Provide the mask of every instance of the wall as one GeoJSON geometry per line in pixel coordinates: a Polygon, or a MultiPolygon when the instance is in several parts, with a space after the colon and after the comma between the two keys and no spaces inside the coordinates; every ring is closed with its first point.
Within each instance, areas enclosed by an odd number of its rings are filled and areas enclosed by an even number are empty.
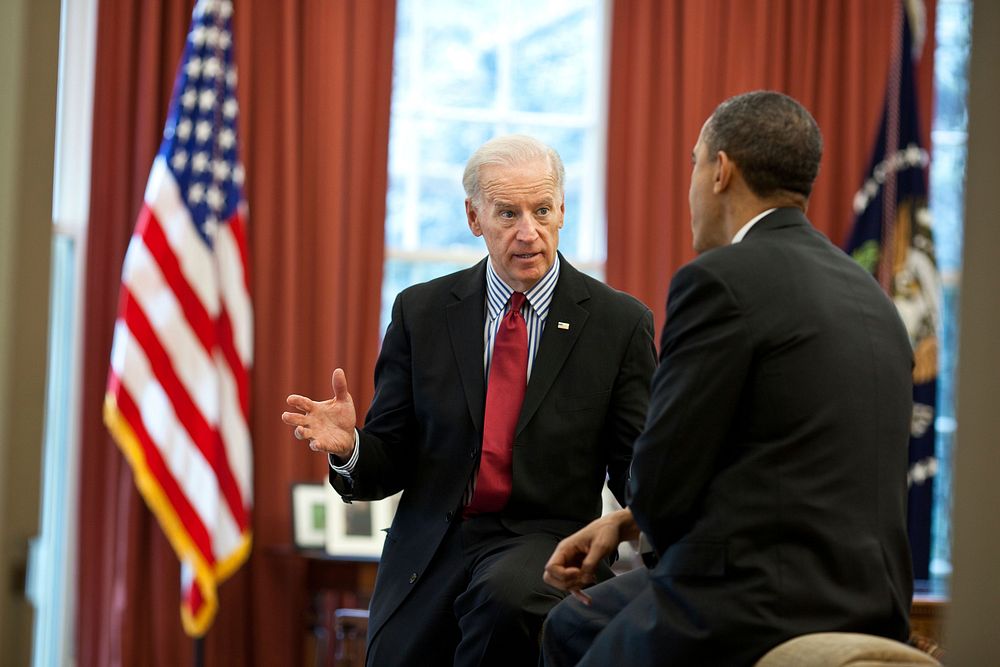
{"type": "Polygon", "coordinates": [[[60,2],[56,0],[4,0],[0,5],[0,208],[0,640],[4,665],[28,665],[30,658],[32,612],[23,592],[28,540],[37,533],[45,375],[51,233],[51,208],[60,2]]]}
{"type": "Polygon", "coordinates": [[[957,401],[957,423],[954,474],[952,611],[946,622],[945,646],[949,665],[1000,665],[1000,624],[996,606],[1000,600],[1000,533],[997,529],[995,514],[1000,502],[999,468],[997,454],[1000,449],[1000,424],[997,420],[997,402],[1000,392],[1000,226],[996,193],[997,159],[1000,154],[1000,126],[997,121],[1000,98],[997,75],[1000,70],[1000,4],[992,0],[978,0],[973,3],[972,46],[969,76],[969,131],[963,265],[961,293],[957,401]]]}

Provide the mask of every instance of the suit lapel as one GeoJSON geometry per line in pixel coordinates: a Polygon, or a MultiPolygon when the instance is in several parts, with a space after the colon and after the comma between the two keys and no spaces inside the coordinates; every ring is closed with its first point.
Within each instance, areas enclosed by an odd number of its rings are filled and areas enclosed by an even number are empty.
{"type": "Polygon", "coordinates": [[[485,259],[464,274],[452,289],[452,295],[456,300],[446,306],[446,315],[451,343],[471,418],[478,432],[482,432],[485,402],[484,351],[485,259]]]}
{"type": "Polygon", "coordinates": [[[532,370],[515,433],[519,433],[531,419],[551,387],[585,325],[590,312],[579,304],[589,299],[589,293],[578,271],[560,256],[560,274],[532,370]]]}

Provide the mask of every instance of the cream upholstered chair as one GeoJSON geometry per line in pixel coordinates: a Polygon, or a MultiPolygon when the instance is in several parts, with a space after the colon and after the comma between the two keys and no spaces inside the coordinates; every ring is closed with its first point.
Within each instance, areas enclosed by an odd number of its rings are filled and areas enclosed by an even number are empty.
{"type": "Polygon", "coordinates": [[[772,649],[757,662],[756,667],[941,667],[941,663],[930,655],[906,644],[878,636],[855,633],[825,632],[804,635],[785,641],[772,649]]]}

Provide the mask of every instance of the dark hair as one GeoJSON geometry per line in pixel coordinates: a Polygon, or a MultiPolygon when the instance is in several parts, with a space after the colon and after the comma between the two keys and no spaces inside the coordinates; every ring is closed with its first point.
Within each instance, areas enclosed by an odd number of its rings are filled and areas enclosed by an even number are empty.
{"type": "Polygon", "coordinates": [[[782,190],[798,193],[808,197],[817,174],[822,153],[822,138],[816,122],[807,110],[793,98],[774,91],[755,91],[733,97],[723,102],[715,109],[706,126],[703,139],[713,160],[718,151],[724,151],[739,168],[749,188],[760,197],[770,196],[782,190]]]}

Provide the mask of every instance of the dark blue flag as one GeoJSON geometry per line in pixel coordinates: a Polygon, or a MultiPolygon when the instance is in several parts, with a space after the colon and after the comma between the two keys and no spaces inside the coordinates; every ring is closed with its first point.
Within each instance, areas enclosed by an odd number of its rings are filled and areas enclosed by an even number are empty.
{"type": "Polygon", "coordinates": [[[897,11],[899,32],[894,42],[881,125],[865,179],[854,200],[854,227],[845,249],[863,266],[871,271],[894,301],[906,326],[914,352],[914,409],[911,423],[908,524],[915,579],[927,579],[929,575],[933,481],[937,469],[934,426],[936,395],[938,329],[941,292],[927,202],[927,180],[928,152],[920,146],[911,31],[906,14],[900,5],[897,11]]]}

